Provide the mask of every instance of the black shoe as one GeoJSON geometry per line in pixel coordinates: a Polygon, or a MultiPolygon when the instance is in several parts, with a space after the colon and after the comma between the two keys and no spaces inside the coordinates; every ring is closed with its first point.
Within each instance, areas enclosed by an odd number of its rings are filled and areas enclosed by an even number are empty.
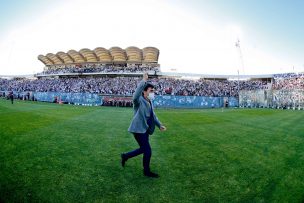
{"type": "Polygon", "coordinates": [[[148,177],[157,178],[159,178],[159,175],[150,171],[146,172],[147,171],[144,171],[144,175],[148,177]]]}
{"type": "Polygon", "coordinates": [[[126,162],[128,158],[126,158],[124,153],[122,153],[121,156],[121,163],[122,167],[125,167],[125,162],[126,162]]]}

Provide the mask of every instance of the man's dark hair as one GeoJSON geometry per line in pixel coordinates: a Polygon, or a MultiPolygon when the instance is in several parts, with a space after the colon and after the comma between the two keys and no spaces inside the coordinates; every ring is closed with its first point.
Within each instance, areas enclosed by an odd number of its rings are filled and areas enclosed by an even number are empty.
{"type": "Polygon", "coordinates": [[[147,91],[149,87],[150,88],[154,88],[154,85],[151,83],[147,83],[145,87],[144,86],[144,91],[147,91]]]}

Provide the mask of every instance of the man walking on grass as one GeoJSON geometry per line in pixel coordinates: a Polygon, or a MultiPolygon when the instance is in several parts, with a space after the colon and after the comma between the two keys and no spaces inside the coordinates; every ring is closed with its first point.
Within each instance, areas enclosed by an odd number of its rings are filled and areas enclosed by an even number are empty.
{"type": "Polygon", "coordinates": [[[166,127],[161,124],[154,112],[152,102],[154,98],[154,88],[153,84],[147,82],[148,78],[148,74],[146,72],[143,76],[143,80],[139,83],[137,88],[133,96],[133,101],[134,115],[128,130],[129,132],[133,133],[135,139],[140,147],[130,152],[121,154],[121,163],[123,167],[124,167],[127,160],[138,155],[143,154],[143,171],[144,175],[149,177],[158,178],[159,176],[158,174],[151,172],[150,168],[150,164],[151,154],[152,154],[150,145],[149,140],[149,136],[153,134],[156,125],[161,131],[165,131],[166,127]]]}

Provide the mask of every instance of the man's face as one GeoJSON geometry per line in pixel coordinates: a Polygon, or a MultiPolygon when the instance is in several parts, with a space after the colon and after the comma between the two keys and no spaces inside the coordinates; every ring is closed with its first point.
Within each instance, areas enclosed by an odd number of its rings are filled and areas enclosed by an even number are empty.
{"type": "Polygon", "coordinates": [[[154,88],[150,87],[146,90],[148,91],[144,91],[144,97],[148,97],[149,93],[153,93],[154,92],[154,88]]]}
{"type": "Polygon", "coordinates": [[[150,94],[148,93],[153,93],[154,92],[154,88],[150,87],[147,89],[147,93],[150,94]]]}

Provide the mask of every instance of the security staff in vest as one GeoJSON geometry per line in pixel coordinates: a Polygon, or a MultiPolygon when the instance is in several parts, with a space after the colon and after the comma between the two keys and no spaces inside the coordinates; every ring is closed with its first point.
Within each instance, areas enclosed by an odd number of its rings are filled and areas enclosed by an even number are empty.
{"type": "Polygon", "coordinates": [[[128,131],[134,134],[134,137],[140,147],[130,152],[121,154],[121,163],[124,168],[125,162],[129,159],[133,157],[137,156],[143,153],[143,171],[144,175],[149,177],[158,178],[159,176],[158,174],[151,172],[150,167],[151,152],[151,148],[149,142],[149,136],[153,134],[156,125],[161,131],[165,131],[166,127],[161,124],[154,112],[152,104],[152,100],[154,99],[154,86],[150,83],[147,82],[148,76],[147,72],[143,76],[143,80],[139,83],[137,88],[133,96],[133,101],[134,115],[129,128],[128,131]]]}

